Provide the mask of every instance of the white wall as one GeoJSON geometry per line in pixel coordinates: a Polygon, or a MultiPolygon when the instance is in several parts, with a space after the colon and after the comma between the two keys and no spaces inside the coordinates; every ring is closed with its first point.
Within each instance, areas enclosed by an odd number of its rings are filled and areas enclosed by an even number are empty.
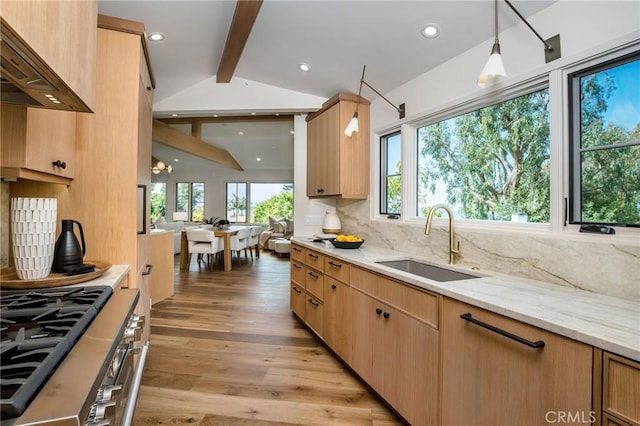
{"type": "MultiPolygon", "coordinates": [[[[501,51],[509,77],[504,82],[486,89],[477,88],[475,81],[491,50],[492,38],[413,80],[385,94],[395,104],[406,103],[407,118],[402,123],[414,123],[420,118],[481,95],[485,96],[501,88],[568,65],[627,42],[640,39],[640,1],[583,1],[562,0],[527,20],[545,39],[559,33],[561,37],[562,59],[544,64],[543,45],[523,23],[500,33],[501,51]]],[[[461,242],[461,263],[488,270],[570,286],[618,297],[640,300],[640,238],[634,229],[630,238],[613,240],[596,236],[586,236],[576,231],[539,233],[490,231],[463,227],[456,230],[456,236],[461,242]]],[[[373,220],[373,201],[338,200],[337,207],[345,231],[358,233],[371,244],[387,247],[409,254],[447,262],[448,237],[446,228],[435,229],[427,238],[422,231],[424,225],[373,220]]],[[[371,105],[372,155],[377,151],[379,135],[400,126],[396,111],[378,97],[371,105]]],[[[554,134],[557,144],[553,149],[562,151],[563,137],[560,131],[554,134]]],[[[371,170],[372,188],[376,188],[375,172],[371,170]]]]}

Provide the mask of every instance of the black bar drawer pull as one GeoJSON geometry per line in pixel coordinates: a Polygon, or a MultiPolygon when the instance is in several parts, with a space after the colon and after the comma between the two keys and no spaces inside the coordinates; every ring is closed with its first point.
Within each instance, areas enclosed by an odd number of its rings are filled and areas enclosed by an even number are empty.
{"type": "Polygon", "coordinates": [[[308,275],[315,279],[318,279],[319,277],[319,276],[312,273],[313,272],[308,272],[308,275]]]}
{"type": "Polygon", "coordinates": [[[293,262],[292,266],[297,269],[302,269],[302,267],[294,263],[293,262]]]}
{"type": "Polygon", "coordinates": [[[525,345],[532,348],[543,348],[545,345],[544,341],[541,340],[534,342],[528,340],[486,323],[473,318],[471,313],[466,313],[461,315],[460,314],[460,318],[470,322],[506,337],[516,341],[525,345]]]}
{"type": "Polygon", "coordinates": [[[314,254],[310,253],[309,253],[308,256],[314,259],[318,259],[320,257],[314,254]]]}
{"type": "Polygon", "coordinates": [[[307,300],[315,307],[318,307],[319,305],[319,303],[312,301],[314,300],[310,298],[310,299],[307,300]]]}
{"type": "Polygon", "coordinates": [[[301,290],[294,286],[292,289],[298,294],[301,294],[302,292],[301,290]]]}
{"type": "Polygon", "coordinates": [[[328,264],[336,268],[340,269],[342,266],[342,264],[338,264],[333,262],[334,261],[329,261],[328,264]]]}
{"type": "Polygon", "coordinates": [[[153,267],[151,264],[147,264],[146,266],[146,270],[140,274],[144,276],[146,275],[150,275],[152,271],[153,267]]]}
{"type": "Polygon", "coordinates": [[[293,250],[297,252],[301,252],[302,250],[296,247],[293,247],[293,250]]]}

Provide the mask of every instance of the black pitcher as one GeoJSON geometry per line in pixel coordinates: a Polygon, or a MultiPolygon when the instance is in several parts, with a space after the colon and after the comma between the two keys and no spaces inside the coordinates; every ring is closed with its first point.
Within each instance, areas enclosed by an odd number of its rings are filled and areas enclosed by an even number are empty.
{"type": "Polygon", "coordinates": [[[60,273],[66,272],[65,267],[79,266],[83,264],[83,257],[86,251],[85,241],[82,226],[78,221],[72,220],[62,220],[62,230],[55,244],[54,258],[51,272],[60,273]],[[73,230],[73,223],[78,224],[82,243],[81,247],[73,230]]]}

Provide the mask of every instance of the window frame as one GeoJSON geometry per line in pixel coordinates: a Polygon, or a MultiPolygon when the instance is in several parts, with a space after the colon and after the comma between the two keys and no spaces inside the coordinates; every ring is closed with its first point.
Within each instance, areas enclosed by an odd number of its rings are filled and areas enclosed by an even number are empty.
{"type": "Polygon", "coordinates": [[[402,166],[399,174],[389,174],[388,165],[388,143],[390,138],[397,136],[400,138],[400,147],[401,165],[402,163],[402,134],[400,129],[396,130],[379,137],[379,156],[380,160],[379,164],[380,168],[379,191],[379,206],[378,211],[379,215],[389,217],[389,215],[401,216],[402,208],[402,200],[403,198],[401,190],[400,197],[401,204],[400,211],[396,212],[391,212],[387,211],[388,201],[388,193],[387,195],[388,181],[389,177],[396,176],[400,177],[401,187],[402,189],[402,166]]]}
{"type": "MultiPolygon", "coordinates": [[[[248,223],[248,219],[250,216],[250,186],[248,182],[232,181],[228,181],[225,185],[225,219],[233,223],[248,223]],[[232,222],[228,215],[229,208],[228,210],[229,192],[229,185],[244,185],[245,189],[245,220],[242,222],[232,222]]],[[[235,193],[237,194],[237,190],[235,193]]]]}
{"type": "Polygon", "coordinates": [[[193,200],[192,196],[193,192],[193,185],[195,184],[202,185],[203,189],[202,193],[203,198],[202,203],[204,212],[206,192],[205,182],[179,181],[175,182],[175,194],[174,213],[183,212],[187,212],[188,222],[194,222],[193,217],[193,200]],[[186,211],[178,209],[178,205],[179,191],[178,189],[180,185],[187,185],[187,190],[186,211]]]}
{"type": "MultiPolygon", "coordinates": [[[[585,152],[612,149],[611,145],[586,148],[582,148],[581,109],[581,102],[580,79],[585,76],[620,66],[630,62],[640,61],[640,50],[612,57],[606,56],[606,59],[598,58],[586,65],[566,73],[567,84],[568,122],[568,137],[567,141],[568,149],[568,187],[565,210],[565,223],[569,225],[596,224],[613,226],[617,229],[624,227],[640,228],[640,224],[593,222],[582,222],[582,183],[581,174],[582,167],[581,154],[585,152]]],[[[627,144],[615,144],[615,148],[623,148],[631,145],[627,144]]],[[[633,142],[632,146],[639,146],[633,142]]]]}

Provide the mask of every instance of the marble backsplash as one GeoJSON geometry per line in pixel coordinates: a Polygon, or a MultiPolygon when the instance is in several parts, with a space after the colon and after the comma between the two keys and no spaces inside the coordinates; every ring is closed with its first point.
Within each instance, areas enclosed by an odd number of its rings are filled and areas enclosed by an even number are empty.
{"type": "MultiPolygon", "coordinates": [[[[456,229],[456,240],[460,241],[461,255],[456,257],[456,263],[471,266],[476,266],[483,270],[491,271],[573,287],[597,293],[631,300],[640,301],[640,245],[623,245],[580,241],[536,235],[508,233],[500,234],[488,231],[473,231],[456,229]]],[[[400,223],[391,220],[387,223],[370,222],[369,217],[369,201],[337,200],[337,210],[341,220],[343,232],[356,233],[365,239],[366,243],[395,250],[415,256],[429,258],[445,263],[449,261],[448,254],[449,238],[447,229],[434,228],[428,236],[424,235],[424,228],[400,223]]]]}

